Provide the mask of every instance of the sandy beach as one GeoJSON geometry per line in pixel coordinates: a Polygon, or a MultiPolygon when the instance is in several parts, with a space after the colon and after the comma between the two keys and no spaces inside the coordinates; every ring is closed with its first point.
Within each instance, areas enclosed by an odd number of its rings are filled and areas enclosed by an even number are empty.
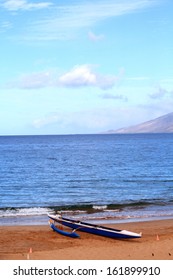
{"type": "Polygon", "coordinates": [[[48,225],[38,226],[0,226],[0,260],[24,260],[28,259],[37,260],[111,260],[115,259],[120,260],[173,260],[173,220],[162,220],[160,221],[154,221],[138,222],[123,224],[109,225],[112,227],[119,229],[125,229],[137,232],[142,232],[142,238],[131,240],[120,240],[112,239],[80,232],[80,238],[74,239],[60,235],[50,229],[48,225]]]}

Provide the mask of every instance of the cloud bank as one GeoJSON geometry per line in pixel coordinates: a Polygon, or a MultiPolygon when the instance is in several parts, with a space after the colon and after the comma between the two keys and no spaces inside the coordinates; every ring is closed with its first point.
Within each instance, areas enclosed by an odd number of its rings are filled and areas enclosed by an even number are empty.
{"type": "Polygon", "coordinates": [[[6,1],[1,1],[2,3],[0,5],[5,9],[9,11],[13,11],[26,10],[43,9],[44,8],[50,7],[52,4],[51,2],[47,2],[43,1],[44,2],[39,2],[35,3],[35,1],[19,0],[4,0],[6,1]]]}
{"type": "MultiPolygon", "coordinates": [[[[111,0],[93,1],[95,2],[87,1],[53,1],[55,0],[47,1],[16,0],[0,1],[0,6],[8,12],[12,12],[29,11],[45,9],[47,8],[46,13],[32,14],[32,17],[29,17],[24,26],[19,27],[18,39],[25,41],[41,41],[64,40],[68,40],[74,37],[78,31],[85,28],[89,29],[100,22],[111,18],[136,12],[150,7],[159,1],[153,0],[116,0],[118,1],[111,0]],[[22,30],[26,30],[24,31],[20,32],[22,30]]],[[[97,35],[90,31],[88,34],[90,40],[97,41],[103,39],[103,35],[97,35]]]]}
{"type": "Polygon", "coordinates": [[[105,90],[113,87],[121,77],[122,75],[121,71],[118,75],[104,75],[97,72],[92,69],[95,68],[91,65],[78,65],[73,68],[62,75],[58,76],[54,73],[50,71],[47,71],[23,75],[15,81],[8,83],[8,87],[12,88],[29,89],[34,89],[49,87],[66,87],[71,88],[92,87],[96,87],[105,90]]]}

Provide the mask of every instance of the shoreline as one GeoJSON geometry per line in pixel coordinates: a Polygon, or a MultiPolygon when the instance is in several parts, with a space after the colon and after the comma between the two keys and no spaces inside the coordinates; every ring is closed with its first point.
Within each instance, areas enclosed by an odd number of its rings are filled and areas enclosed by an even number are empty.
{"type": "Polygon", "coordinates": [[[156,220],[120,223],[116,223],[115,219],[113,224],[108,221],[107,225],[113,228],[130,230],[138,233],[142,231],[142,238],[130,240],[121,240],[108,238],[90,234],[79,231],[80,239],[74,239],[60,235],[55,232],[47,225],[22,225],[0,226],[0,260],[27,260],[28,258],[34,260],[114,260],[112,259],[121,260],[173,260],[173,219],[156,219],[156,220]]]}
{"type": "MultiPolygon", "coordinates": [[[[80,220],[86,222],[97,224],[115,224],[126,224],[140,222],[156,221],[161,220],[169,220],[173,219],[173,215],[165,216],[167,215],[159,216],[144,217],[126,218],[122,219],[113,217],[107,218],[97,218],[97,217],[90,219],[92,218],[86,219],[82,219],[78,216],[70,217],[68,215],[64,215],[64,217],[80,220]]],[[[36,226],[45,225],[45,227],[48,223],[49,217],[46,215],[34,215],[32,216],[12,216],[0,217],[0,227],[9,226],[36,226]]]]}

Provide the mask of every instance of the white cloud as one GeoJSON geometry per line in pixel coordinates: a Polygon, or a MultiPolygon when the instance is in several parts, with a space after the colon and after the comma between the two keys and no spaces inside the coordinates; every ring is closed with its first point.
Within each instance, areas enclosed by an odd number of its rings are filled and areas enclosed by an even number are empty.
{"type": "Polygon", "coordinates": [[[159,85],[154,91],[154,92],[149,95],[150,98],[155,99],[161,99],[165,97],[173,97],[173,90],[167,90],[167,89],[162,87],[159,85]]]}
{"type": "Polygon", "coordinates": [[[96,85],[97,81],[97,78],[95,73],[93,73],[88,65],[83,65],[81,66],[77,66],[75,67],[70,71],[60,77],[59,80],[60,84],[63,86],[77,87],[84,86],[92,86],[96,85]]]}
{"type": "Polygon", "coordinates": [[[166,90],[159,86],[154,92],[149,95],[150,97],[154,99],[158,99],[159,97],[159,99],[163,97],[163,95],[164,97],[166,93],[167,95],[167,90],[166,90]]]}
{"type": "Polygon", "coordinates": [[[150,79],[149,77],[145,76],[141,76],[137,77],[132,77],[126,78],[126,80],[131,81],[136,81],[134,82],[140,81],[138,82],[142,81],[146,81],[150,79]]]}
{"type": "Polygon", "coordinates": [[[112,99],[126,101],[124,102],[128,101],[128,98],[124,95],[120,94],[116,94],[110,93],[106,92],[108,93],[105,93],[101,95],[100,94],[101,98],[106,99],[112,99]]]}
{"type": "Polygon", "coordinates": [[[99,74],[93,71],[92,66],[86,65],[78,65],[80,66],[75,66],[72,70],[66,73],[59,78],[59,82],[61,86],[74,87],[93,86],[98,87],[102,89],[112,88],[119,79],[119,76],[118,76],[105,75],[99,74]]]}
{"type": "Polygon", "coordinates": [[[57,124],[62,121],[62,116],[59,114],[55,112],[56,113],[51,113],[46,116],[45,116],[41,118],[35,119],[32,124],[35,128],[39,128],[50,125],[51,123],[51,125],[55,123],[56,124],[57,124]]]}
{"type": "Polygon", "coordinates": [[[4,22],[0,22],[0,32],[4,32],[12,28],[12,23],[9,21],[2,21],[4,22]]]}
{"type": "Polygon", "coordinates": [[[104,35],[103,34],[97,35],[95,34],[91,31],[89,31],[88,34],[88,38],[92,41],[96,42],[104,39],[104,35]]]}
{"type": "Polygon", "coordinates": [[[14,81],[9,82],[7,85],[8,88],[12,88],[29,89],[37,89],[41,88],[48,87],[52,86],[53,80],[52,73],[48,71],[44,71],[46,72],[39,72],[28,74],[24,74],[14,81]]]}
{"type": "Polygon", "coordinates": [[[52,3],[50,2],[38,2],[36,3],[31,1],[23,0],[6,0],[0,5],[4,8],[10,11],[26,10],[41,9],[46,8],[52,5],[52,3]]]}

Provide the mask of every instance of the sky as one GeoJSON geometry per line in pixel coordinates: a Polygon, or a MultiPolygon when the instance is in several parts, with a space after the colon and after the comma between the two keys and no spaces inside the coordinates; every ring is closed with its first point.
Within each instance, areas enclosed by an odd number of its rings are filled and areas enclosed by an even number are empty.
{"type": "Polygon", "coordinates": [[[94,0],[90,1],[82,0],[0,0],[0,34],[1,38],[0,55],[0,135],[32,135],[55,134],[79,134],[98,133],[133,125],[150,120],[173,111],[173,19],[172,15],[173,7],[173,0],[94,0]]]}

